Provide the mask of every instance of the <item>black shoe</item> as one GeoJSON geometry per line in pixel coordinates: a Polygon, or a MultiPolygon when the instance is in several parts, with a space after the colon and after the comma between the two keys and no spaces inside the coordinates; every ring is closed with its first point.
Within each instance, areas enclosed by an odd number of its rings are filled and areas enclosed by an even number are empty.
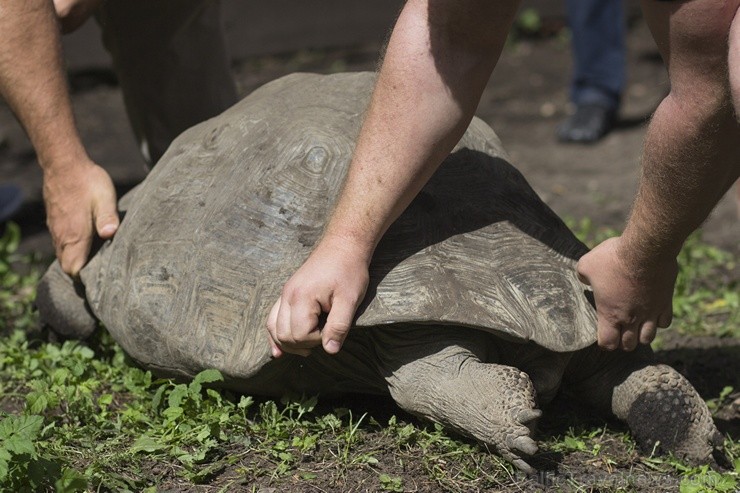
{"type": "Polygon", "coordinates": [[[566,119],[557,129],[557,137],[559,141],[564,142],[587,143],[594,143],[611,131],[615,123],[616,111],[605,106],[597,104],[582,104],[577,106],[575,113],[566,119]]]}
{"type": "Polygon", "coordinates": [[[12,216],[20,207],[23,201],[23,195],[21,191],[18,187],[11,185],[0,185],[0,223],[1,223],[12,217],[12,216]]]}

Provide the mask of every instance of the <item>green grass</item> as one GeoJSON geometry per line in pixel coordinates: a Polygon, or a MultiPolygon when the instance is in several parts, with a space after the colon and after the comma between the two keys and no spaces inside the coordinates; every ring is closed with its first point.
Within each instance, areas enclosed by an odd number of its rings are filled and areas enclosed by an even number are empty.
{"type": "MultiPolygon", "coordinates": [[[[86,344],[68,341],[61,344],[34,340],[26,334],[34,332],[37,315],[33,307],[34,287],[40,275],[32,260],[17,256],[18,230],[11,225],[0,242],[0,440],[0,491],[238,491],[257,491],[266,486],[282,491],[313,489],[320,491],[527,491],[537,488],[536,478],[525,478],[483,447],[444,431],[439,425],[422,424],[392,409],[392,417],[357,405],[345,407],[320,402],[314,397],[276,401],[236,395],[213,387],[222,377],[214,370],[203,372],[191,382],[182,383],[158,378],[134,366],[105,332],[86,344]]],[[[640,455],[626,432],[603,424],[566,429],[540,437],[543,453],[558,455],[562,473],[552,491],[616,491],[639,491],[635,473],[662,479],[683,492],[736,490],[740,482],[740,445],[728,437],[725,445],[736,470],[719,472],[704,467],[692,468],[677,459],[640,455]]],[[[692,237],[681,257],[682,272],[677,293],[677,328],[688,333],[737,338],[737,285],[714,282],[732,267],[732,258],[692,237]]],[[[588,242],[597,240],[601,234],[584,221],[575,227],[588,242]]],[[[719,412],[733,391],[730,387],[709,401],[712,410],[719,412]]]]}

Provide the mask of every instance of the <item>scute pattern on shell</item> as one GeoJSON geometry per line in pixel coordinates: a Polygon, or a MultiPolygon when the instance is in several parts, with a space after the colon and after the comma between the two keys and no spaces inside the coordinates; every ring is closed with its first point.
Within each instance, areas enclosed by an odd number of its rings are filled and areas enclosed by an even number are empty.
{"type": "MultiPolygon", "coordinates": [[[[205,368],[217,368],[230,378],[248,378],[270,361],[264,321],[286,280],[306,258],[319,237],[343,182],[375,77],[370,73],[329,75],[294,74],[264,86],[221,115],[186,131],[176,140],[135,194],[115,240],[104,248],[81,273],[92,310],[127,351],[145,365],[191,376],[205,368]]],[[[371,285],[356,322],[359,327],[405,322],[474,327],[512,339],[529,340],[559,352],[579,349],[595,342],[595,316],[575,275],[574,262],[587,250],[539,198],[509,161],[492,129],[475,118],[463,139],[405,213],[394,223],[379,246],[371,266],[371,285]]]]}

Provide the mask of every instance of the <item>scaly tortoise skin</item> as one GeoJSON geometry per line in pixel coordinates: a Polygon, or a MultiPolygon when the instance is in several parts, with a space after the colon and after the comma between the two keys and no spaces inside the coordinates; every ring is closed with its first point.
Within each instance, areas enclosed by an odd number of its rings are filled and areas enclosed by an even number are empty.
{"type": "Polygon", "coordinates": [[[705,463],[722,441],[705,404],[687,380],[669,366],[654,364],[649,347],[630,353],[604,353],[595,348],[595,311],[575,273],[575,261],[588,250],[540,199],[512,165],[492,129],[475,118],[459,144],[415,200],[384,236],[373,258],[369,291],[341,353],[331,357],[319,349],[307,358],[289,355],[272,360],[265,330],[266,317],[287,278],[302,264],[319,238],[345,176],[374,79],[371,73],[329,75],[294,74],[268,84],[219,116],[194,127],[179,136],[145,181],[121,200],[126,216],[115,239],[95,254],[81,273],[84,297],[54,263],[40,285],[38,303],[44,322],[65,336],[86,337],[100,320],[125,350],[144,367],[164,375],[190,377],[209,367],[224,373],[227,386],[239,391],[278,397],[286,392],[390,394],[401,408],[489,444],[523,471],[533,471],[526,459],[538,450],[531,434],[542,405],[560,391],[627,422],[640,444],[649,450],[659,441],[661,449],[705,463]]]}

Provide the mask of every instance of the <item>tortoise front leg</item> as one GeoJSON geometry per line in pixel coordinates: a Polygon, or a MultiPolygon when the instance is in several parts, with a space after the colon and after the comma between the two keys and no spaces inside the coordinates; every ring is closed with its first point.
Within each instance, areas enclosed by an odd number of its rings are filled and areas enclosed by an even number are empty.
{"type": "Polygon", "coordinates": [[[496,339],[489,334],[466,328],[423,326],[372,328],[380,373],[386,378],[391,395],[401,408],[411,413],[436,422],[489,445],[520,469],[529,473],[535,471],[523,458],[537,452],[537,443],[529,436],[541,411],[536,409],[535,389],[527,374],[514,367],[497,364],[482,363],[487,359],[488,346],[496,339]]]}
{"type": "Polygon", "coordinates": [[[39,283],[37,290],[36,304],[39,310],[41,325],[48,328],[57,335],[65,339],[85,339],[91,335],[97,327],[97,320],[93,315],[87,305],[82,286],[73,282],[72,278],[63,272],[59,263],[56,259],[48,269],[39,283]]]}

